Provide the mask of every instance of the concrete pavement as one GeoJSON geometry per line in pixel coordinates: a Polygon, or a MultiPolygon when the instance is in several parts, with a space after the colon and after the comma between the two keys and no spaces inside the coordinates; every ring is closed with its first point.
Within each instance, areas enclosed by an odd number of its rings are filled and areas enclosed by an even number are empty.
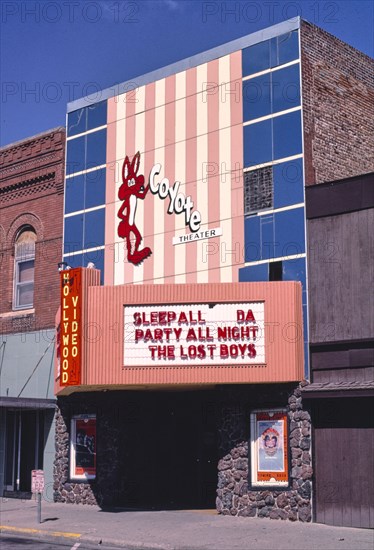
{"type": "Polygon", "coordinates": [[[374,532],[370,530],[335,527],[316,524],[292,523],[288,521],[241,517],[221,516],[214,511],[126,511],[122,509],[115,509],[104,511],[95,506],[90,506],[42,502],[42,524],[37,524],[37,505],[35,501],[26,501],[2,498],[1,503],[1,511],[0,524],[2,533],[26,536],[31,538],[66,539],[71,540],[73,546],[77,541],[132,549],[155,550],[279,550],[300,549],[311,550],[324,548],[328,550],[374,550],[374,532]]]}

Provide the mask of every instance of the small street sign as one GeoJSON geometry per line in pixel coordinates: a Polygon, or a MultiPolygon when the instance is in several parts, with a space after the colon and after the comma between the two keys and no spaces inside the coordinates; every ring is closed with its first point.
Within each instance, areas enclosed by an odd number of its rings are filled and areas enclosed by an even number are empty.
{"type": "Polygon", "coordinates": [[[32,493],[43,493],[44,489],[44,471],[42,470],[32,470],[32,477],[31,482],[32,493]]]}

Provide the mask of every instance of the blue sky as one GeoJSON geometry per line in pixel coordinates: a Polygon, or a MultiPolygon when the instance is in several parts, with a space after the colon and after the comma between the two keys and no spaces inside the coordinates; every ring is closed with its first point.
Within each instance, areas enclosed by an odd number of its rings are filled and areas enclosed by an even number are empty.
{"type": "Polygon", "coordinates": [[[264,1],[140,0],[26,0],[22,1],[2,0],[1,5],[0,71],[2,84],[1,105],[1,146],[23,139],[57,126],[64,125],[67,102],[112,86],[158,68],[298,15],[321,27],[369,55],[373,55],[373,2],[364,0],[344,1],[292,1],[268,0],[264,1]]]}

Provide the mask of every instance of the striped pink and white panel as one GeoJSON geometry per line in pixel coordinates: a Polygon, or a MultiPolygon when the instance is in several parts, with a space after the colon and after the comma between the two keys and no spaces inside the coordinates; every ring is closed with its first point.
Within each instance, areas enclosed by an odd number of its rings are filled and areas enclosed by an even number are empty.
{"type": "Polygon", "coordinates": [[[106,221],[105,236],[105,284],[230,282],[238,280],[238,269],[243,263],[244,234],[242,169],[243,163],[241,81],[241,50],[234,53],[140,87],[108,100],[106,221]],[[117,214],[122,202],[118,197],[124,159],[127,154],[131,160],[137,151],[141,152],[139,174],[143,174],[147,183],[153,164],[161,163],[161,171],[156,181],[166,177],[172,186],[176,180],[181,182],[179,192],[191,197],[194,207],[201,215],[201,232],[217,228],[219,236],[173,245],[173,238],[189,234],[191,230],[185,224],[185,214],[167,214],[169,199],[163,200],[149,191],[143,200],[137,200],[135,223],[143,238],[141,247],[151,247],[152,255],[136,266],[128,262],[126,244],[117,234],[119,220],[117,214]]]}

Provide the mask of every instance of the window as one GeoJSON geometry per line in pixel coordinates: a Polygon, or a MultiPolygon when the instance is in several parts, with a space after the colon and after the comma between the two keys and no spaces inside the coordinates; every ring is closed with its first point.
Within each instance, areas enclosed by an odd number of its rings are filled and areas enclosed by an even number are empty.
{"type": "Polygon", "coordinates": [[[273,167],[270,166],[244,173],[244,211],[245,215],[256,213],[263,210],[273,208],[273,167]]]}
{"type": "Polygon", "coordinates": [[[273,166],[274,190],[274,208],[280,208],[291,205],[304,202],[303,169],[303,163],[302,159],[294,159],[294,160],[278,164],[273,166]]]}
{"type": "Polygon", "coordinates": [[[79,134],[106,124],[107,120],[107,100],[90,105],[87,107],[68,113],[68,136],[74,136],[79,134]]]}
{"type": "Polygon", "coordinates": [[[275,261],[277,262],[273,262],[269,263],[269,281],[282,281],[283,277],[282,266],[282,261],[275,261]]]}
{"type": "Polygon", "coordinates": [[[14,294],[13,305],[14,309],[24,309],[33,307],[34,285],[35,244],[36,240],[36,235],[31,227],[25,227],[19,234],[16,240],[15,247],[15,264],[14,287],[14,294]]]}
{"type": "Polygon", "coordinates": [[[84,210],[85,179],[85,175],[81,174],[82,175],[75,176],[71,178],[66,179],[65,198],[65,212],[66,214],[74,212],[84,210]]]}
{"type": "Polygon", "coordinates": [[[271,114],[272,110],[271,105],[271,74],[269,73],[243,82],[243,120],[245,121],[252,120],[271,114]]]}
{"type": "Polygon", "coordinates": [[[301,115],[301,111],[294,112],[273,118],[273,151],[274,159],[286,158],[287,157],[302,153],[301,115]]]}
{"type": "Polygon", "coordinates": [[[298,30],[293,31],[285,34],[272,39],[271,50],[271,66],[273,67],[281,65],[293,61],[299,57],[298,30]]]}
{"type": "Polygon", "coordinates": [[[66,179],[65,200],[65,214],[69,214],[75,212],[105,204],[105,193],[106,171],[105,169],[100,169],[84,174],[77,175],[66,179]]]}
{"type": "Polygon", "coordinates": [[[292,61],[298,59],[299,55],[298,34],[298,29],[290,32],[250,46],[242,50],[242,72],[243,76],[251,75],[275,67],[279,66],[292,61]]]}
{"type": "Polygon", "coordinates": [[[264,121],[255,123],[244,127],[244,166],[247,167],[266,163],[273,160],[272,149],[272,120],[266,120],[264,121]]]}
{"type": "Polygon", "coordinates": [[[83,249],[83,226],[84,218],[83,214],[79,214],[74,216],[65,217],[64,234],[64,254],[67,254],[79,251],[83,249]]]}
{"type": "Polygon", "coordinates": [[[96,475],[96,415],[83,415],[72,416],[71,423],[70,446],[70,478],[80,480],[95,479],[96,475]]]}
{"type": "Polygon", "coordinates": [[[66,174],[69,175],[83,170],[86,168],[85,163],[86,141],[86,136],[83,136],[67,141],[66,164],[66,174]]]}
{"type": "Polygon", "coordinates": [[[85,164],[85,168],[89,169],[99,165],[102,165],[106,163],[106,136],[107,132],[105,128],[87,135],[86,158],[85,164]]]}
{"type": "Polygon", "coordinates": [[[92,211],[85,214],[84,221],[84,244],[83,248],[87,249],[93,248],[104,245],[105,241],[105,209],[103,208],[101,209],[92,211]]]}
{"type": "Polygon", "coordinates": [[[106,124],[107,120],[107,100],[91,105],[87,108],[87,130],[89,130],[106,124]]]}
{"type": "Polygon", "coordinates": [[[90,172],[85,175],[85,208],[90,208],[105,204],[106,174],[106,169],[101,169],[90,172]]]}
{"type": "Polygon", "coordinates": [[[300,84],[299,63],[270,73],[243,81],[243,122],[254,120],[258,118],[300,106],[300,84]]]}

